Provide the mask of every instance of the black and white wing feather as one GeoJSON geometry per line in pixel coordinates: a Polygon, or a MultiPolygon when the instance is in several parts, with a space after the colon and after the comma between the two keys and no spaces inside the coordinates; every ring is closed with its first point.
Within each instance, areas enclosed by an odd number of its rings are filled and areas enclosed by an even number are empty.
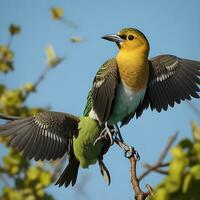
{"type": "Polygon", "coordinates": [[[161,55],[151,59],[149,63],[150,63],[150,76],[148,85],[145,97],[143,101],[136,111],[136,117],[138,117],[142,114],[143,110],[148,108],[150,105],[151,110],[156,109],[159,113],[162,109],[167,111],[168,106],[173,107],[175,103],[179,103],[183,100],[190,100],[191,97],[200,98],[198,93],[200,90],[198,86],[200,83],[199,75],[200,77],[200,62],[186,59],[179,58],[175,56],[171,55],[161,55]]]}
{"type": "MultiPolygon", "coordinates": [[[[115,97],[117,85],[119,81],[119,75],[118,71],[117,62],[115,58],[113,58],[104,63],[99,70],[96,75],[93,83],[93,87],[90,93],[91,97],[91,101],[86,104],[90,103],[92,108],[96,114],[100,123],[100,124],[104,124],[109,118],[112,108],[115,97]]],[[[85,106],[88,107],[88,106],[89,105],[85,106]]]]}
{"type": "Polygon", "coordinates": [[[35,157],[35,160],[41,160],[48,159],[46,160],[61,158],[65,153],[70,151],[73,135],[78,136],[78,124],[79,120],[78,117],[69,114],[56,112],[42,112],[30,117],[11,121],[4,125],[0,125],[0,135],[11,136],[10,142],[10,146],[16,148],[23,153],[24,156],[30,159],[35,157]]]}

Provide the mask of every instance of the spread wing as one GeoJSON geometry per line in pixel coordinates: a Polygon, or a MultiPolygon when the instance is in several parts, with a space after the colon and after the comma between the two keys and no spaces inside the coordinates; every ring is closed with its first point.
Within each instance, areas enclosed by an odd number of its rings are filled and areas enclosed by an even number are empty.
{"type": "Polygon", "coordinates": [[[20,151],[23,152],[24,156],[30,159],[35,157],[35,160],[41,160],[48,159],[46,160],[61,158],[66,152],[70,152],[72,142],[72,138],[75,134],[76,137],[78,133],[78,124],[79,120],[78,117],[68,114],[56,112],[42,112],[30,117],[11,121],[4,125],[0,125],[0,135],[11,136],[10,142],[10,146],[16,148],[20,151]]]}
{"type": "Polygon", "coordinates": [[[148,108],[150,104],[151,110],[156,109],[159,113],[162,109],[167,111],[168,106],[173,107],[175,103],[179,103],[183,100],[190,100],[192,97],[199,98],[198,92],[200,91],[199,87],[200,81],[199,77],[200,75],[200,62],[186,59],[179,58],[175,56],[171,55],[162,55],[155,57],[150,60],[150,76],[145,98],[136,111],[136,117],[138,117],[142,114],[143,110],[148,108]]]}
{"type": "Polygon", "coordinates": [[[115,58],[112,58],[103,64],[97,73],[93,82],[93,87],[91,91],[89,93],[87,100],[86,109],[85,107],[84,115],[88,115],[91,109],[93,109],[93,110],[97,116],[100,123],[101,124],[105,123],[108,119],[110,115],[112,108],[113,103],[115,96],[116,89],[119,79],[119,75],[118,71],[117,62],[115,58]]]}

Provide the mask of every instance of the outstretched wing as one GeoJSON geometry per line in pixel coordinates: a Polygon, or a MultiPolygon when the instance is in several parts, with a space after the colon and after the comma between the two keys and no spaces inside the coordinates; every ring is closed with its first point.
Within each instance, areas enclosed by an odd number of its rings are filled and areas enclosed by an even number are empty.
{"type": "Polygon", "coordinates": [[[70,151],[73,136],[78,134],[78,126],[79,118],[75,116],[68,114],[56,112],[42,112],[30,117],[11,121],[4,125],[0,125],[0,135],[11,136],[10,146],[16,148],[20,151],[23,152],[24,156],[30,159],[35,157],[35,160],[41,160],[48,159],[46,160],[61,158],[65,153],[70,151]]]}
{"type": "Polygon", "coordinates": [[[175,103],[179,103],[183,100],[190,100],[192,97],[199,98],[198,92],[200,91],[199,87],[200,81],[199,77],[200,75],[200,62],[186,59],[179,58],[175,56],[171,55],[160,55],[150,60],[150,76],[145,98],[136,111],[136,117],[138,117],[142,114],[143,110],[148,108],[150,104],[151,110],[156,109],[159,113],[162,109],[167,110],[168,106],[173,107],[175,103]]]}
{"type": "Polygon", "coordinates": [[[119,79],[119,75],[118,71],[117,62],[115,58],[112,58],[103,64],[97,73],[94,79],[93,83],[93,87],[91,91],[89,93],[87,100],[86,108],[84,112],[85,117],[90,112],[92,108],[93,110],[97,116],[100,123],[101,124],[105,123],[108,119],[110,115],[113,103],[115,96],[116,89],[119,79]]]}

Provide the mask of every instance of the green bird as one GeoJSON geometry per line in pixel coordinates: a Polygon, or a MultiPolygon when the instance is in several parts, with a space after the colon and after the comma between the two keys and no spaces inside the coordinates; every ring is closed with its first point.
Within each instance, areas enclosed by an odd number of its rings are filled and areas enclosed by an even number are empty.
{"type": "Polygon", "coordinates": [[[12,135],[10,145],[22,151],[24,155],[30,159],[35,158],[36,160],[53,159],[62,158],[67,151],[69,158],[69,163],[61,175],[56,184],[68,186],[70,183],[74,185],[76,181],[79,166],[85,168],[98,161],[100,166],[101,172],[109,184],[110,182],[110,176],[108,171],[103,162],[103,156],[113,142],[113,137],[120,135],[117,125],[118,121],[123,125],[127,124],[134,116],[139,117],[145,109],[149,107],[158,111],[165,110],[170,106],[173,107],[175,103],[179,103],[185,99],[189,100],[193,97],[198,98],[200,79],[200,62],[181,58],[171,55],[161,55],[150,59],[148,58],[150,47],[148,40],[143,33],[136,29],[132,28],[125,28],[113,35],[107,35],[102,38],[116,43],[119,50],[116,57],[108,60],[101,66],[96,75],[93,82],[93,86],[88,95],[85,109],[82,117],[77,117],[69,114],[52,112],[43,112],[31,117],[12,121],[7,124],[0,127],[1,135],[12,135]]]}

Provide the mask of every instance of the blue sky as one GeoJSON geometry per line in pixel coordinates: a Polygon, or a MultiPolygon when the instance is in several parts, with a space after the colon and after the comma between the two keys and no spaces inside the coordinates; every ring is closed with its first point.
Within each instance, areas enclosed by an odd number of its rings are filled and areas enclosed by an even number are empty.
{"type": "MultiPolygon", "coordinates": [[[[196,0],[173,0],[166,1],[154,0],[150,1],[140,0],[141,1],[129,0],[119,1],[115,0],[87,1],[75,0],[71,1],[61,0],[45,0],[41,1],[27,0],[0,0],[0,44],[6,43],[8,39],[7,27],[11,22],[22,26],[22,33],[15,38],[12,47],[15,52],[15,71],[5,76],[0,73],[0,81],[6,84],[11,88],[24,85],[27,81],[34,82],[45,66],[45,56],[44,49],[48,43],[52,43],[59,55],[66,57],[65,61],[59,65],[56,69],[51,70],[44,82],[39,87],[36,95],[31,95],[27,101],[27,105],[32,106],[44,106],[51,105],[53,110],[67,112],[80,115],[84,109],[87,93],[91,86],[93,78],[100,65],[108,59],[116,55],[117,49],[114,44],[101,39],[103,35],[116,32],[125,27],[134,27],[140,29],[147,37],[151,45],[150,57],[166,53],[175,55],[186,58],[200,60],[200,14],[199,9],[200,5],[200,1],[196,0]],[[77,31],[59,22],[52,21],[49,9],[53,6],[62,6],[65,10],[65,17],[75,22],[78,26],[77,31]],[[69,38],[73,36],[79,36],[84,39],[82,43],[75,44],[70,43],[69,38]]],[[[142,172],[142,164],[145,162],[154,163],[166,143],[170,135],[179,129],[180,133],[179,138],[190,136],[190,121],[195,120],[199,123],[199,119],[184,102],[174,108],[162,113],[147,111],[137,120],[133,120],[125,127],[122,130],[125,139],[130,145],[134,145],[140,154],[141,160],[138,165],[138,171],[142,172]]],[[[85,187],[88,197],[77,196],[77,190],[70,188],[67,189],[51,186],[48,190],[56,196],[56,200],[67,199],[92,199],[99,200],[104,198],[119,199],[128,199],[132,198],[132,193],[129,174],[129,161],[124,158],[122,152],[114,145],[105,157],[105,161],[111,173],[112,179],[111,186],[106,185],[100,175],[99,170],[97,165],[89,167],[89,170],[80,170],[78,184],[81,180],[82,175],[86,175],[90,177],[85,187]]],[[[143,185],[147,183],[153,186],[158,183],[161,177],[157,175],[153,174],[142,182],[143,185]]],[[[193,100],[194,105],[200,106],[199,100],[193,100]]]]}

